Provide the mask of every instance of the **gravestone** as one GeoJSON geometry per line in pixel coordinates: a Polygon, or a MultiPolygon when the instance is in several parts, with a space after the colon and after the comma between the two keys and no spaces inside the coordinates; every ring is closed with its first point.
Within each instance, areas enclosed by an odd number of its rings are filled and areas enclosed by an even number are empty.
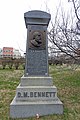
{"type": "Polygon", "coordinates": [[[26,55],[26,59],[25,70],[24,74],[21,78],[21,81],[19,85],[16,90],[16,94],[14,99],[13,100],[10,105],[10,117],[15,118],[25,118],[33,116],[37,116],[35,115],[38,114],[41,116],[43,115],[56,114],[62,114],[63,112],[63,105],[62,103],[57,96],[57,89],[53,84],[53,82],[52,77],[49,76],[48,69],[48,50],[47,33],[47,29],[49,22],[51,18],[51,15],[45,12],[36,10],[35,11],[31,11],[27,12],[24,14],[25,22],[27,30],[27,36],[26,55]]]}

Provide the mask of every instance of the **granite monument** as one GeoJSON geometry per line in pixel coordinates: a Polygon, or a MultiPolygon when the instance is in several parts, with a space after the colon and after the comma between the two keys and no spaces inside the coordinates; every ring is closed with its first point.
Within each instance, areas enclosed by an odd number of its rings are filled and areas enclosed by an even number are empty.
{"type": "Polygon", "coordinates": [[[47,33],[47,29],[51,16],[49,13],[41,11],[35,10],[33,11],[31,11],[24,13],[24,17],[27,30],[27,34],[26,53],[26,59],[25,70],[24,74],[21,78],[21,81],[19,85],[16,90],[16,94],[13,100],[10,105],[10,117],[15,118],[25,118],[33,116],[37,116],[35,115],[37,114],[41,116],[43,115],[56,114],[63,114],[63,105],[62,103],[57,96],[57,89],[53,84],[53,82],[52,77],[49,76],[48,67],[48,46],[47,33]]]}

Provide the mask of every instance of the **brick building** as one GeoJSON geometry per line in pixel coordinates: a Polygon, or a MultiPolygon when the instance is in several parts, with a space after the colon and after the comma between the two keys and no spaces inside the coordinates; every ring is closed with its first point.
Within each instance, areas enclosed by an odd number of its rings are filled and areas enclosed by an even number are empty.
{"type": "Polygon", "coordinates": [[[19,50],[15,49],[12,47],[3,47],[2,53],[2,57],[11,58],[18,58],[16,59],[21,58],[21,52],[20,54],[19,50]]]}
{"type": "Polygon", "coordinates": [[[8,58],[13,57],[13,48],[11,47],[3,47],[3,57],[10,57],[8,58]]]}

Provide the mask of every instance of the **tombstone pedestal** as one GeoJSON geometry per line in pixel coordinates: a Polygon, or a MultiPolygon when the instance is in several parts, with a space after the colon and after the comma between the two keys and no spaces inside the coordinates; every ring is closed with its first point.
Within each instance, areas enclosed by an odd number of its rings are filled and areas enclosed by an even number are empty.
{"type": "Polygon", "coordinates": [[[11,102],[10,114],[12,118],[25,118],[35,116],[37,115],[35,114],[39,114],[39,116],[47,115],[54,114],[63,114],[63,108],[62,104],[59,99],[54,100],[50,101],[19,101],[17,102],[15,97],[12,103],[11,102]]]}
{"type": "Polygon", "coordinates": [[[38,114],[41,116],[43,115],[56,114],[62,114],[63,112],[63,105],[62,103],[57,96],[57,89],[56,87],[51,85],[52,83],[52,78],[50,77],[22,77],[21,80],[21,84],[17,87],[16,91],[16,95],[14,99],[10,105],[10,114],[12,118],[25,118],[33,116],[37,116],[35,115],[38,114]]]}
{"type": "Polygon", "coordinates": [[[14,99],[13,100],[10,105],[10,117],[15,118],[25,118],[33,116],[36,116],[36,114],[39,114],[39,116],[53,114],[63,114],[63,105],[62,103],[57,96],[57,89],[54,85],[53,87],[53,82],[52,77],[49,77],[48,70],[48,52],[47,33],[47,28],[50,18],[50,14],[40,11],[32,11],[25,13],[25,19],[26,27],[28,28],[27,33],[27,38],[26,57],[25,74],[21,77],[21,81],[19,85],[16,90],[16,94],[14,99]]]}
{"type": "Polygon", "coordinates": [[[24,77],[24,75],[21,79],[21,83],[20,84],[17,88],[16,91],[16,95],[14,99],[10,105],[10,116],[13,118],[25,118],[33,116],[37,116],[35,115],[38,114],[41,116],[43,115],[56,114],[63,114],[63,105],[62,103],[57,96],[57,88],[54,86],[53,85],[52,78],[50,77],[36,77],[38,76],[32,77],[24,77]]]}
{"type": "Polygon", "coordinates": [[[22,76],[21,79],[21,86],[51,86],[53,84],[52,77],[46,76],[30,76],[26,77],[22,76]]]}

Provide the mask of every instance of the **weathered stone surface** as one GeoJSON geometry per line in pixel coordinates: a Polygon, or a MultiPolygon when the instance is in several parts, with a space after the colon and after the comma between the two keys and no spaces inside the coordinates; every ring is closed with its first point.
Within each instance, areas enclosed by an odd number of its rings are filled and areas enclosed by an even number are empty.
{"type": "Polygon", "coordinates": [[[63,105],[61,101],[59,99],[50,101],[35,101],[37,102],[33,101],[34,102],[30,101],[32,102],[28,101],[27,102],[25,101],[19,101],[17,102],[15,97],[11,104],[10,107],[11,105],[10,110],[10,116],[13,118],[25,118],[29,117],[36,116],[36,114],[39,114],[39,116],[47,115],[54,114],[63,114],[63,105]]]}
{"type": "Polygon", "coordinates": [[[22,76],[21,79],[21,84],[19,85],[24,86],[52,86],[53,84],[53,82],[52,77],[46,76],[31,76],[33,77],[30,76],[26,77],[22,76]]]}
{"type": "Polygon", "coordinates": [[[32,76],[30,75],[35,76],[48,76],[48,49],[47,36],[46,38],[47,34],[46,32],[47,30],[47,26],[44,26],[44,27],[41,25],[42,26],[38,25],[28,25],[27,36],[28,34],[27,39],[27,44],[26,51],[27,55],[25,56],[27,56],[26,63],[25,72],[25,76],[32,76]],[[35,43],[34,34],[35,32],[39,32],[41,35],[41,39],[40,37],[41,43],[42,44],[38,47],[35,46],[39,44],[35,43]],[[36,45],[33,45],[34,44],[36,45]]]}
{"type": "Polygon", "coordinates": [[[45,50],[37,50],[39,51],[35,50],[29,50],[28,52],[27,61],[28,59],[27,63],[27,67],[26,70],[27,68],[26,75],[31,76],[48,76],[48,70],[47,65],[48,67],[47,63],[47,59],[46,55],[47,57],[46,52],[45,50]]]}
{"type": "Polygon", "coordinates": [[[45,101],[50,100],[57,99],[57,88],[54,86],[20,86],[20,84],[17,88],[16,95],[16,100],[19,100],[17,101],[21,100],[22,102],[22,100],[29,101],[37,101],[40,100],[38,101],[42,100],[45,101]]]}
{"type": "Polygon", "coordinates": [[[45,12],[37,10],[32,10],[34,11],[31,11],[24,13],[24,15],[26,27],[26,29],[28,25],[32,25],[33,24],[38,25],[42,25],[45,26],[43,25],[48,26],[51,16],[51,15],[45,12]]]}

